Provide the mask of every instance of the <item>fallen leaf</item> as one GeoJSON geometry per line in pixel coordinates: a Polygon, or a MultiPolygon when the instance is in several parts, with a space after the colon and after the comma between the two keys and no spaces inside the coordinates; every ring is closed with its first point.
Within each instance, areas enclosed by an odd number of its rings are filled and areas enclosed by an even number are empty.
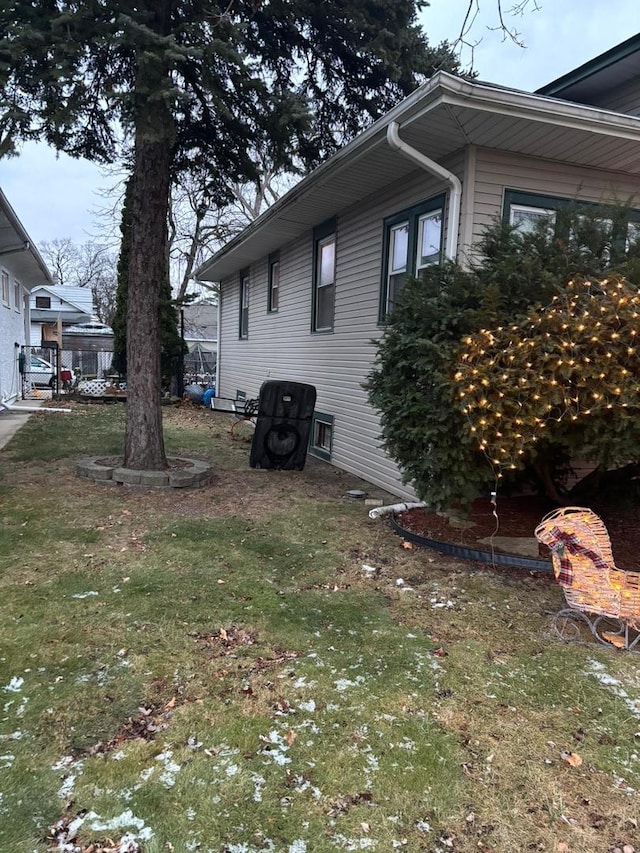
{"type": "Polygon", "coordinates": [[[448,652],[445,651],[443,647],[440,647],[433,650],[432,649],[432,654],[433,654],[439,657],[444,657],[448,655],[448,652]]]}
{"type": "Polygon", "coordinates": [[[296,733],[291,729],[290,729],[285,736],[285,740],[290,747],[293,743],[296,737],[296,733]]]}
{"type": "Polygon", "coordinates": [[[226,642],[228,639],[228,635],[225,628],[221,628],[219,634],[221,639],[226,642]]]}
{"type": "Polygon", "coordinates": [[[403,542],[403,546],[402,546],[404,549],[411,550],[413,549],[413,545],[411,542],[404,540],[403,542]]]}
{"type": "Polygon", "coordinates": [[[583,762],[581,757],[577,753],[569,752],[561,752],[561,758],[572,767],[579,767],[583,762]]]}
{"type": "Polygon", "coordinates": [[[175,696],[165,704],[165,709],[171,709],[175,707],[176,703],[176,697],[175,696]]]}
{"type": "Polygon", "coordinates": [[[370,831],[370,825],[366,822],[361,822],[360,827],[361,825],[361,830],[365,833],[369,833],[370,831]]]}
{"type": "Polygon", "coordinates": [[[569,853],[570,848],[569,847],[567,843],[563,842],[558,842],[556,846],[556,849],[557,853],[569,853]]]}

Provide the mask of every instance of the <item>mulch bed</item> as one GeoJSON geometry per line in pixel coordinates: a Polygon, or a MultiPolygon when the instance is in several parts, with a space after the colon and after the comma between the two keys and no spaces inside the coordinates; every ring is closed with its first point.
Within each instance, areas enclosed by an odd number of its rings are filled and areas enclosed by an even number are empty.
{"type": "MultiPolygon", "coordinates": [[[[462,529],[451,525],[445,516],[419,508],[406,511],[397,515],[397,521],[405,529],[424,537],[487,551],[488,545],[479,541],[491,536],[506,537],[533,537],[535,528],[546,513],[555,508],[553,504],[538,496],[499,497],[495,507],[489,498],[479,498],[473,504],[467,520],[474,526],[462,529]]],[[[622,507],[606,503],[592,502],[589,507],[602,518],[610,535],[616,565],[621,568],[637,569],[640,564],[640,506],[622,507]]]]}

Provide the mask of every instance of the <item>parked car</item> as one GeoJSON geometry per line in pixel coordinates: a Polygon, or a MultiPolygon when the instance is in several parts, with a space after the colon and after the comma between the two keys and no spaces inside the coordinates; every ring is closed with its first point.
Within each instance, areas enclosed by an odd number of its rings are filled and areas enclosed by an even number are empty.
{"type": "MultiPolygon", "coordinates": [[[[54,367],[48,360],[36,355],[31,356],[26,378],[34,387],[54,387],[56,378],[54,367]]],[[[61,379],[64,379],[63,372],[67,374],[72,375],[68,368],[61,367],[61,379]]]]}
{"type": "Polygon", "coordinates": [[[55,371],[51,363],[44,359],[36,355],[32,355],[27,368],[27,380],[33,385],[37,387],[43,387],[52,386],[55,381],[55,371]]]}

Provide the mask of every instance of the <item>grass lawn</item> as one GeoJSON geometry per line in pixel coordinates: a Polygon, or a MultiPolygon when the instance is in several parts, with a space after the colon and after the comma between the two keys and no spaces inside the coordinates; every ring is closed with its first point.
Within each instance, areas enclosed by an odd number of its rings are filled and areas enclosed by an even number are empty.
{"type": "Polygon", "coordinates": [[[383,521],[369,521],[364,505],[344,497],[347,489],[362,488],[388,502],[389,495],[311,458],[303,473],[249,470],[247,441],[229,437],[229,417],[189,406],[165,410],[166,452],[212,461],[215,475],[205,489],[133,490],[79,479],[73,461],[82,455],[117,455],[122,450],[124,417],[122,405],[75,405],[70,415],[37,413],[0,455],[0,853],[113,850],[122,853],[325,853],[342,850],[514,853],[525,851],[600,853],[640,850],[640,657],[589,645],[564,645],[550,635],[550,617],[563,605],[560,589],[547,577],[485,568],[404,546],[383,521]]]}

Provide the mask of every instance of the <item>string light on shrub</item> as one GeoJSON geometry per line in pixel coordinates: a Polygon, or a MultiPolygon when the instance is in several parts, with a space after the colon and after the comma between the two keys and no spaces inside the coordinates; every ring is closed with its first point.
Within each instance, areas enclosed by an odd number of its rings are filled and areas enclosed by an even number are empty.
{"type": "Polygon", "coordinates": [[[636,410],[640,416],[640,388],[634,378],[640,374],[640,363],[635,342],[640,326],[640,290],[625,279],[569,282],[563,294],[554,296],[548,307],[531,311],[521,324],[482,331],[465,339],[453,379],[465,387],[459,393],[473,435],[495,465],[509,468],[520,467],[529,449],[538,441],[543,430],[551,437],[564,421],[576,424],[579,420],[617,409],[636,410]]]}

